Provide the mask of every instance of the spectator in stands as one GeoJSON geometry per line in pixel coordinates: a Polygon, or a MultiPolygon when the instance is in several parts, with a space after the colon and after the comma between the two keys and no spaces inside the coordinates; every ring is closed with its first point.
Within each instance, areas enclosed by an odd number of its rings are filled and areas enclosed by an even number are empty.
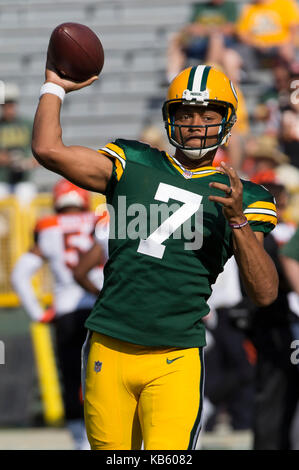
{"type": "Polygon", "coordinates": [[[222,69],[232,81],[238,97],[237,121],[231,132],[231,136],[227,145],[221,149],[219,149],[213,162],[213,166],[219,166],[222,159],[223,160],[229,162],[230,165],[237,170],[241,168],[244,150],[244,146],[247,138],[250,132],[250,124],[245,95],[244,95],[240,81],[240,76],[237,78],[236,74],[230,70],[225,65],[222,69]]]}
{"type": "Polygon", "coordinates": [[[221,161],[224,161],[230,164],[234,169],[239,170],[242,165],[243,156],[244,152],[244,147],[247,139],[250,132],[250,125],[249,116],[246,103],[246,99],[240,86],[237,84],[235,87],[238,96],[238,100],[237,121],[234,127],[231,132],[231,136],[229,141],[227,145],[219,148],[214,159],[213,164],[215,167],[219,166],[221,161]]]}
{"type": "Polygon", "coordinates": [[[294,292],[299,296],[299,228],[297,228],[296,232],[286,245],[281,249],[281,260],[286,273],[286,275],[291,285],[294,292]]]}
{"type": "MultiPolygon", "coordinates": [[[[234,35],[235,24],[237,17],[237,2],[221,0],[210,0],[203,2],[196,2],[193,6],[189,23],[171,38],[169,43],[168,52],[167,78],[169,83],[187,64],[187,61],[195,60],[197,64],[201,63],[212,63],[224,65],[227,70],[234,71],[239,71],[241,59],[237,53],[233,48],[235,42],[234,35]]],[[[231,80],[236,81],[237,76],[230,76],[231,80]]]]}
{"type": "Polygon", "coordinates": [[[279,258],[279,250],[285,251],[284,245],[289,242],[294,233],[294,226],[290,225],[287,233],[284,221],[284,212],[287,202],[287,196],[284,186],[264,183],[265,187],[272,193],[276,200],[278,224],[271,234],[265,238],[264,247],[275,263],[279,276],[279,291],[277,299],[270,306],[251,309],[250,337],[257,351],[256,391],[254,427],[254,450],[285,450],[292,449],[297,441],[292,442],[291,435],[292,426],[299,400],[299,367],[291,363],[290,356],[292,351],[290,347],[294,338],[293,333],[299,326],[299,317],[292,311],[289,301],[288,296],[292,289],[285,274],[279,258]],[[284,224],[284,230],[280,231],[280,224],[284,224]]]}
{"type": "Polygon", "coordinates": [[[280,143],[285,152],[287,152],[290,157],[292,164],[299,169],[299,113],[295,111],[292,107],[291,107],[282,113],[281,120],[280,143]]]}
{"type": "Polygon", "coordinates": [[[280,117],[280,124],[278,136],[281,147],[285,153],[287,153],[290,159],[292,165],[299,169],[299,98],[298,94],[299,72],[293,67],[291,71],[289,86],[290,91],[288,104],[280,109],[281,114],[280,117]]]}
{"type": "Polygon", "coordinates": [[[140,141],[160,150],[161,151],[169,151],[169,144],[166,138],[164,129],[152,123],[144,125],[140,133],[139,138],[140,141]]]}
{"type": "Polygon", "coordinates": [[[273,182],[277,181],[277,168],[281,165],[288,164],[289,160],[287,156],[279,150],[276,139],[270,136],[264,135],[256,138],[252,137],[246,142],[245,153],[242,169],[243,173],[253,182],[259,184],[263,184],[263,182],[273,182]]]}
{"type": "Polygon", "coordinates": [[[294,63],[291,66],[283,61],[279,61],[275,66],[273,70],[274,84],[265,90],[258,100],[258,104],[254,113],[254,117],[260,124],[259,132],[272,136],[277,139],[281,149],[289,158],[291,165],[299,170],[299,96],[298,91],[299,79],[298,64],[294,63]]]}
{"type": "Polygon", "coordinates": [[[32,157],[31,147],[32,122],[27,119],[20,117],[18,111],[19,89],[15,84],[9,83],[4,84],[4,102],[1,106],[0,131],[0,197],[5,197],[11,193],[15,193],[22,202],[28,201],[35,193],[35,186],[30,179],[31,170],[38,166],[36,160],[32,157]]]}
{"type": "Polygon", "coordinates": [[[242,298],[238,267],[233,256],[226,264],[223,271],[218,277],[216,282],[213,286],[213,292],[208,302],[211,310],[205,321],[206,326],[211,336],[205,355],[207,369],[205,383],[205,395],[212,406],[212,413],[206,424],[206,431],[214,430],[222,414],[226,414],[229,419],[229,426],[234,430],[247,430],[252,429],[253,419],[255,356],[251,354],[252,347],[243,331],[236,328],[230,318],[232,309],[241,302],[242,298]]]}
{"type": "Polygon", "coordinates": [[[262,184],[271,182],[284,185],[289,193],[288,202],[288,218],[295,221],[299,220],[298,205],[299,173],[299,169],[292,165],[289,158],[285,153],[281,151],[276,138],[270,135],[263,135],[256,137],[250,137],[247,141],[245,147],[244,158],[241,170],[245,178],[249,178],[253,183],[262,184]]]}
{"type": "MultiPolygon", "coordinates": [[[[293,307],[293,309],[299,317],[299,229],[297,226],[297,229],[288,243],[285,244],[281,250],[280,255],[281,255],[280,259],[282,263],[286,276],[290,284],[293,291],[293,294],[289,296],[289,300],[293,307]]],[[[299,327],[297,327],[296,333],[294,330],[294,338],[299,340],[299,327]]]]}
{"type": "Polygon", "coordinates": [[[296,441],[291,441],[291,431],[297,405],[299,401],[299,369],[292,364],[290,360],[291,351],[290,347],[293,337],[293,327],[299,325],[298,318],[291,308],[289,301],[289,295],[291,287],[284,273],[279,257],[279,249],[292,238],[295,230],[294,225],[285,222],[284,215],[288,200],[288,193],[283,185],[264,181],[263,185],[269,190],[276,200],[277,215],[278,223],[272,233],[264,239],[264,247],[275,263],[279,276],[279,291],[277,299],[270,305],[266,307],[256,307],[247,297],[241,281],[242,300],[229,310],[229,317],[233,325],[245,334],[253,347],[250,355],[255,357],[255,394],[253,411],[253,417],[254,450],[285,450],[293,448],[296,441]]]}
{"type": "Polygon", "coordinates": [[[278,136],[280,127],[281,111],[287,107],[290,103],[291,70],[289,64],[285,61],[279,58],[275,63],[272,70],[273,83],[269,85],[265,88],[257,99],[257,104],[253,115],[256,122],[258,121],[260,125],[261,131],[263,133],[274,136],[278,136]]]}
{"type": "Polygon", "coordinates": [[[298,6],[294,0],[252,0],[250,4],[244,6],[236,25],[236,32],[242,46],[239,50],[242,56],[244,68],[249,71],[254,70],[262,66],[273,65],[273,59],[279,57],[290,63],[295,59],[295,40],[298,29],[299,21],[299,10],[298,6]]]}

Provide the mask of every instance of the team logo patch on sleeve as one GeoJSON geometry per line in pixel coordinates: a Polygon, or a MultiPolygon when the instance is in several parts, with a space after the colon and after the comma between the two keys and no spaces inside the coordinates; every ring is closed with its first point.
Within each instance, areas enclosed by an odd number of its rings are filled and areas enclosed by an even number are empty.
{"type": "Polygon", "coordinates": [[[102,362],[98,361],[95,361],[94,366],[94,371],[97,373],[101,371],[102,367],[102,362]]]}

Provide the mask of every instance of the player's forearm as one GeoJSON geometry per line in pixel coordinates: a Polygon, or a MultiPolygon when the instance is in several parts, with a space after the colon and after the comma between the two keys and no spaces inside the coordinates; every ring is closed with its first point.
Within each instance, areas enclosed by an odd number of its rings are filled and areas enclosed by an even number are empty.
{"type": "Polygon", "coordinates": [[[278,291],[278,275],[273,261],[264,249],[262,244],[257,238],[248,224],[240,229],[233,229],[233,240],[234,254],[239,267],[241,276],[247,293],[255,304],[262,306],[270,305],[276,299],[278,291]]]}
{"type": "Polygon", "coordinates": [[[42,96],[39,102],[34,121],[32,139],[32,151],[35,157],[42,165],[51,170],[56,171],[59,166],[59,148],[63,146],[62,139],[62,131],[60,123],[60,116],[61,102],[60,98],[52,94],[47,93],[42,96]]]}

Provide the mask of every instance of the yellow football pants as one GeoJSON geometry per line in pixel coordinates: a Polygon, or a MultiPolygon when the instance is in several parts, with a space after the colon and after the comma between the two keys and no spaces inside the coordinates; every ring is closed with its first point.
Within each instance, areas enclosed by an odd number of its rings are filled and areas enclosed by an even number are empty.
{"type": "Polygon", "coordinates": [[[143,441],[144,450],[178,450],[195,449],[197,438],[199,433],[202,403],[203,366],[202,348],[178,349],[161,349],[145,347],[125,342],[93,332],[88,343],[85,365],[84,407],[86,428],[92,450],[139,450],[143,441]]]}

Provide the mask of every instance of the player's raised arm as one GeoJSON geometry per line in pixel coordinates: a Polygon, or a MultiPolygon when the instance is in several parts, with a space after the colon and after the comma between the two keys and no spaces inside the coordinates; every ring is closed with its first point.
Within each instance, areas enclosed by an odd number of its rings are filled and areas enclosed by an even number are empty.
{"type": "Polygon", "coordinates": [[[41,90],[41,94],[34,121],[32,140],[32,150],[33,154],[40,164],[48,169],[65,177],[77,185],[93,191],[101,192],[105,192],[106,187],[112,173],[112,162],[106,157],[100,154],[95,150],[80,146],[67,146],[63,143],[60,119],[60,113],[63,100],[65,93],[75,91],[92,84],[98,77],[95,75],[81,82],[76,82],[63,78],[55,72],[57,70],[50,57],[48,48],[48,57],[45,78],[45,82],[41,90]]]}

